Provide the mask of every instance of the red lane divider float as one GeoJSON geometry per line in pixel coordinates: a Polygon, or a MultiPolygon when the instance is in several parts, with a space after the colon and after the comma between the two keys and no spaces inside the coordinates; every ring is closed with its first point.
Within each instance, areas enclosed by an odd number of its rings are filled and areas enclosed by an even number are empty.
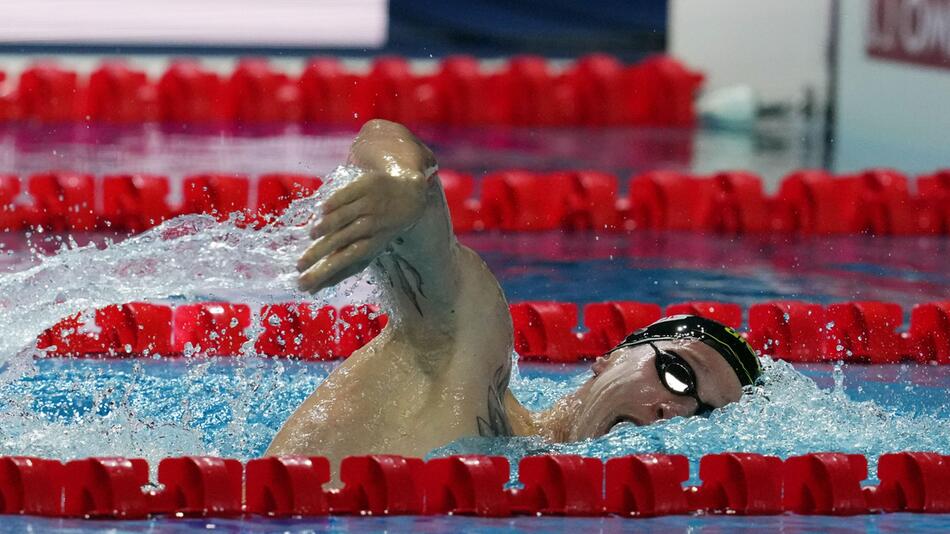
{"type": "Polygon", "coordinates": [[[864,456],[852,454],[819,453],[789,458],[784,463],[784,484],[783,502],[785,509],[799,514],[816,515],[853,515],[869,512],[868,499],[861,487],[861,481],[867,477],[867,460],[864,456]]]}
{"type": "Polygon", "coordinates": [[[930,359],[943,364],[950,363],[950,301],[946,302],[922,304],[914,307],[911,313],[911,328],[908,336],[913,344],[913,354],[923,359],[930,359]]]}
{"type": "Polygon", "coordinates": [[[107,175],[99,179],[90,175],[66,172],[54,172],[29,176],[24,186],[16,176],[0,175],[0,231],[14,231],[38,227],[53,231],[117,231],[140,232],[158,225],[165,220],[184,214],[210,214],[221,220],[236,212],[243,212],[243,224],[261,225],[277,218],[293,200],[313,194],[322,183],[319,177],[287,173],[266,174],[253,181],[243,175],[209,174],[186,176],[183,181],[182,199],[179,205],[172,205],[168,197],[171,187],[168,177],[144,174],[107,175]],[[29,198],[23,198],[21,192],[29,192],[29,198]],[[252,185],[255,190],[253,202],[251,197],[252,185]]]}
{"type": "Polygon", "coordinates": [[[512,513],[531,515],[594,516],[604,514],[603,484],[604,468],[601,460],[573,455],[552,455],[523,458],[519,465],[519,479],[523,485],[523,489],[511,490],[512,513]]]}
{"type": "Polygon", "coordinates": [[[171,187],[166,177],[142,174],[105,175],[102,180],[102,207],[99,213],[101,224],[108,228],[140,232],[157,225],[173,216],[173,211],[166,201],[171,187]]]}
{"type": "Polygon", "coordinates": [[[76,72],[65,70],[49,62],[35,64],[21,73],[18,84],[11,99],[11,118],[27,118],[40,122],[62,122],[79,120],[83,111],[82,102],[85,92],[76,72]]]}
{"type": "MultiPolygon", "coordinates": [[[[145,303],[115,305],[67,317],[38,336],[37,347],[49,356],[101,356],[108,357],[173,356],[197,354],[225,356],[239,354],[249,341],[244,331],[254,322],[263,330],[253,343],[256,354],[322,360],[345,358],[371,341],[386,326],[388,318],[375,306],[316,307],[306,303],[275,303],[253,310],[245,304],[206,302],[172,307],[145,303]]],[[[897,332],[903,321],[903,310],[895,303],[864,301],[822,305],[796,301],[773,301],[753,305],[748,308],[747,339],[759,353],[794,362],[845,361],[851,363],[883,364],[904,362],[950,364],[950,301],[920,304],[911,309],[909,330],[897,332]]],[[[523,359],[569,364],[602,355],[631,332],[668,315],[693,314],[712,318],[739,330],[744,313],[738,304],[706,301],[671,304],[663,311],[657,304],[634,302],[589,303],[583,307],[583,332],[579,332],[577,304],[544,301],[514,303],[509,307],[513,320],[515,349],[523,359]]]]}
{"type": "Polygon", "coordinates": [[[202,303],[175,307],[174,315],[174,336],[172,346],[174,353],[184,353],[197,347],[209,355],[231,355],[239,353],[243,344],[248,341],[243,332],[251,323],[250,309],[247,305],[224,303],[202,303]]]}
{"type": "Polygon", "coordinates": [[[700,463],[700,474],[703,484],[696,492],[697,497],[692,500],[699,503],[708,511],[721,513],[732,512],[743,515],[765,515],[776,514],[782,512],[782,479],[773,475],[781,469],[782,463],[778,457],[755,454],[741,453],[723,453],[703,456],[700,463]]]}
{"type": "Polygon", "coordinates": [[[133,70],[121,62],[109,62],[102,65],[88,76],[85,98],[85,109],[88,120],[118,124],[130,124],[154,121],[158,119],[158,87],[150,81],[145,73],[133,70]]]}
{"type": "Polygon", "coordinates": [[[21,514],[45,516],[55,516],[63,513],[62,493],[63,483],[63,466],[59,461],[28,457],[0,457],[0,492],[3,514],[21,514]]]}
{"type": "Polygon", "coordinates": [[[520,56],[512,58],[498,71],[489,71],[473,58],[462,56],[444,58],[434,74],[416,73],[406,58],[377,57],[366,74],[349,72],[334,58],[313,58],[298,78],[275,69],[263,59],[242,59],[231,73],[223,75],[206,70],[196,61],[174,61],[157,80],[121,62],[106,62],[85,77],[50,63],[37,63],[24,70],[10,92],[0,100],[0,119],[43,122],[94,121],[127,124],[157,121],[183,123],[314,123],[354,125],[371,118],[384,118],[413,124],[554,126],[628,124],[679,126],[695,124],[694,97],[704,78],[670,57],[658,56],[633,65],[623,65],[610,56],[591,55],[557,71],[542,56],[520,56]]]}
{"type": "Polygon", "coordinates": [[[94,178],[90,175],[69,173],[50,173],[33,175],[28,182],[28,189],[34,202],[26,216],[26,225],[31,226],[42,226],[54,231],[89,231],[95,229],[96,221],[94,212],[95,200],[94,178]]]}
{"type": "MultiPolygon", "coordinates": [[[[159,355],[177,356],[196,353],[221,356],[238,354],[248,340],[244,332],[252,320],[251,308],[243,304],[207,302],[173,307],[142,303],[131,303],[98,309],[92,315],[76,314],[65,318],[38,337],[36,346],[51,356],[91,356],[124,357],[159,355]]],[[[386,325],[387,317],[374,306],[345,306],[339,309],[329,306],[314,308],[304,303],[265,305],[258,314],[263,331],[255,342],[255,351],[272,356],[290,356],[308,359],[332,359],[348,356],[374,338],[386,325]]]]}
{"type": "Polygon", "coordinates": [[[945,169],[931,175],[919,177],[917,181],[917,190],[923,204],[924,218],[924,227],[929,233],[938,234],[945,234],[950,233],[950,169],[945,169]]]}
{"type": "Polygon", "coordinates": [[[340,479],[344,485],[342,489],[329,492],[330,509],[334,514],[349,515],[417,515],[424,512],[424,472],[425,466],[423,460],[392,455],[373,455],[371,456],[353,456],[342,459],[340,466],[340,479]]]}
{"type": "Polygon", "coordinates": [[[493,517],[510,515],[511,505],[504,488],[510,477],[510,466],[507,458],[496,456],[473,456],[455,456],[431,459],[426,462],[423,480],[425,487],[425,510],[427,514],[438,515],[444,514],[486,516],[493,517]]]}
{"type": "Polygon", "coordinates": [[[323,485],[330,481],[330,462],[324,457],[297,457],[273,457],[253,459],[246,463],[246,511],[251,514],[267,516],[314,515],[326,515],[329,511],[328,500],[322,489],[323,485]]]}
{"type": "MultiPolygon", "coordinates": [[[[691,231],[734,235],[772,233],[809,236],[848,234],[898,235],[946,235],[950,230],[950,170],[919,177],[915,184],[905,176],[891,169],[870,169],[854,175],[833,176],[824,171],[801,170],[784,178],[775,196],[765,195],[761,178],[745,171],[722,172],[706,177],[667,171],[648,172],[630,178],[627,196],[620,196],[620,179],[609,173],[586,170],[541,173],[523,170],[506,170],[489,173],[480,179],[480,194],[475,198],[476,180],[470,175],[449,170],[439,171],[455,232],[494,230],[506,232],[535,231],[587,231],[610,232],[645,230],[691,231]]],[[[243,223],[259,226],[279,216],[294,199],[313,194],[323,182],[318,177],[286,173],[269,173],[253,179],[242,175],[213,173],[184,176],[182,198],[176,206],[169,201],[170,182],[166,177],[143,174],[116,174],[99,178],[82,173],[52,172],[28,176],[24,182],[12,175],[0,175],[0,232],[39,227],[54,231],[84,231],[105,230],[139,232],[180,214],[205,213],[223,219],[236,212],[243,212],[243,223]]]]}
{"type": "Polygon", "coordinates": [[[68,517],[76,517],[138,519],[146,517],[152,511],[141,488],[148,483],[148,463],[142,459],[108,458],[89,458],[67,462],[62,468],[63,502],[62,515],[68,517]]]}
{"type": "Polygon", "coordinates": [[[213,123],[225,120],[224,99],[219,96],[223,86],[221,78],[217,74],[204,70],[198,62],[178,60],[172,63],[156,83],[156,93],[157,121],[169,123],[213,123]]]}
{"type": "Polygon", "coordinates": [[[605,508],[608,513],[626,516],[647,517],[666,515],[676,515],[688,513],[690,506],[682,485],[689,477],[689,464],[686,456],[676,455],[644,454],[609,459],[605,465],[605,508]]]}
{"type": "Polygon", "coordinates": [[[238,460],[209,457],[183,457],[181,458],[165,458],[159,463],[158,481],[165,488],[150,495],[152,507],[158,512],[180,516],[230,516],[242,514],[242,482],[244,474],[244,467],[238,460]]]}
{"type": "Polygon", "coordinates": [[[814,453],[785,459],[753,453],[708,454],[700,459],[700,485],[683,487],[689,476],[688,459],[679,455],[645,454],[602,460],[569,455],[523,457],[518,467],[520,488],[505,489],[510,477],[507,458],[484,456],[455,456],[428,460],[389,455],[346,457],[340,464],[341,489],[323,488],[330,480],[330,463],[323,457],[274,457],[249,460],[246,465],[236,460],[211,457],[165,458],[157,469],[161,489],[148,487],[148,465],[144,459],[88,458],[66,462],[26,457],[0,457],[0,513],[71,517],[133,519],[158,516],[185,517],[372,515],[473,515],[495,517],[517,515],[604,516],[646,517],[695,513],[747,515],[805,514],[846,515],[889,512],[950,513],[950,457],[928,452],[899,452],[880,456],[876,485],[865,485],[868,461],[863,455],[835,453],[814,453]]]}

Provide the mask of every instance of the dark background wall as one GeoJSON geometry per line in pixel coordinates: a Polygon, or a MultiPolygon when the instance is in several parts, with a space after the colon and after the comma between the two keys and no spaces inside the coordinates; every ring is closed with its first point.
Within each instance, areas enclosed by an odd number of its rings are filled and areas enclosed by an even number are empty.
{"type": "Polygon", "coordinates": [[[390,36],[387,50],[412,56],[441,55],[448,53],[466,53],[483,56],[529,53],[569,57],[596,51],[610,53],[626,59],[636,59],[647,53],[662,51],[666,45],[667,0],[632,1],[628,0],[522,0],[518,1],[492,0],[447,1],[443,0],[390,0],[390,36]]]}

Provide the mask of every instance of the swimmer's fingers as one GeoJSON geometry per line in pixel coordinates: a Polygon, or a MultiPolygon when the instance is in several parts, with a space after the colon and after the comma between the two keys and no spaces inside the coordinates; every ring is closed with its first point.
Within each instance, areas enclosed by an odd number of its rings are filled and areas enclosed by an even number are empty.
{"type": "Polygon", "coordinates": [[[366,257],[372,245],[372,239],[363,239],[351,243],[327,257],[320,259],[298,277],[298,286],[301,290],[313,293],[321,289],[335,284],[358,271],[353,271],[353,267],[360,265],[360,271],[369,263],[360,260],[366,257]]]}
{"type": "Polygon", "coordinates": [[[345,227],[359,218],[368,214],[370,203],[366,197],[360,197],[354,201],[343,206],[331,212],[324,214],[312,227],[310,231],[310,238],[317,239],[322,236],[330,234],[345,227]]]}
{"type": "Polygon", "coordinates": [[[372,263],[372,258],[353,265],[340,271],[335,275],[325,281],[323,285],[325,287],[331,287],[343,281],[344,280],[361,272],[372,263]]]}
{"type": "Polygon", "coordinates": [[[356,241],[367,237],[373,233],[372,219],[366,215],[353,221],[338,231],[323,236],[313,241],[307,249],[298,260],[297,265],[298,272],[306,271],[317,262],[339,249],[343,248],[356,241]]]}
{"type": "Polygon", "coordinates": [[[332,194],[323,204],[323,210],[324,214],[328,214],[363,197],[369,189],[372,180],[370,174],[364,173],[351,182],[332,194]]]}

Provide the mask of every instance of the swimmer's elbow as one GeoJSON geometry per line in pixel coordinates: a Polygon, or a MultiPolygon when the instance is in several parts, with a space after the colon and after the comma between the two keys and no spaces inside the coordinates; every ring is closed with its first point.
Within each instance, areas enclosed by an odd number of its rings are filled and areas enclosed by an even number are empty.
{"type": "Polygon", "coordinates": [[[403,132],[409,132],[408,128],[399,123],[379,118],[374,118],[365,122],[360,131],[360,135],[367,133],[378,133],[382,132],[387,133],[396,130],[403,132]]]}

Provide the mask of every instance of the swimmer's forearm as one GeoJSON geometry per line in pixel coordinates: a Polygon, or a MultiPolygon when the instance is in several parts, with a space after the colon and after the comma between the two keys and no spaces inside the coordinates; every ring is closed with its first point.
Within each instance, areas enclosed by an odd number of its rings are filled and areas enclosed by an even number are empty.
{"type": "Polygon", "coordinates": [[[420,212],[407,228],[395,235],[376,258],[374,264],[381,271],[384,283],[388,284],[393,302],[405,320],[424,319],[426,323],[439,323],[440,329],[452,327],[450,318],[442,317],[444,310],[453,306],[458,290],[458,244],[453,232],[441,182],[436,172],[437,164],[433,153],[405,127],[396,123],[375,119],[365,124],[350,151],[350,161],[364,169],[380,172],[399,185],[399,191],[406,191],[406,199],[394,198],[393,202],[406,203],[410,197],[417,196],[408,192],[416,186],[423,187],[424,202],[420,203],[420,212]]]}
{"type": "Polygon", "coordinates": [[[380,271],[401,317],[425,329],[428,334],[451,332],[455,326],[453,310],[457,300],[460,282],[460,246],[453,232],[440,181],[437,174],[429,178],[426,207],[420,219],[406,231],[394,238],[384,253],[377,258],[375,265],[380,271]]]}
{"type": "Polygon", "coordinates": [[[312,243],[298,261],[298,285],[303,290],[313,292],[331,286],[371,265],[381,271],[383,284],[390,289],[391,300],[403,329],[422,332],[428,344],[429,334],[451,332],[454,328],[454,307],[458,296],[461,276],[459,246],[453,232],[443,191],[432,152],[402,125],[376,119],[365,124],[351,147],[349,161],[364,171],[349,183],[336,191],[324,202],[322,216],[311,229],[312,243]]]}

